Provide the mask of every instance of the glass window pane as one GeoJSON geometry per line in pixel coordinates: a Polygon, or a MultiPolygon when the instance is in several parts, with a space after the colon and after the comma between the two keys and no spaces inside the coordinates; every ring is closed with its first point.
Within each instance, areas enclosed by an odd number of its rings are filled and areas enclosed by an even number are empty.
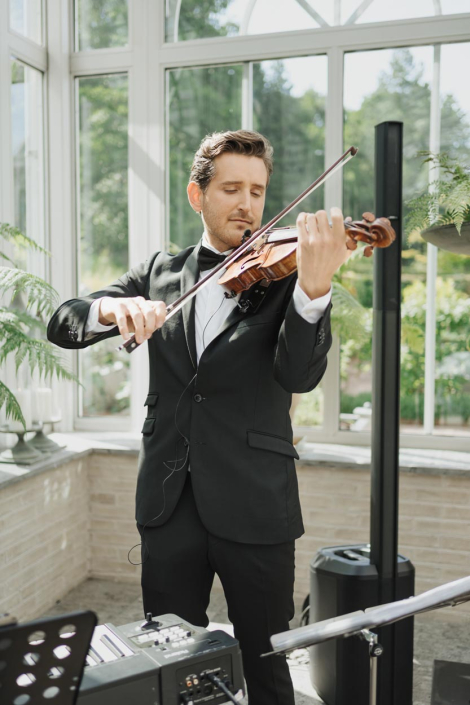
{"type": "Polygon", "coordinates": [[[42,43],[42,4],[41,0],[9,0],[10,20],[10,28],[16,32],[38,43],[42,43]]]}
{"type": "MultiPolygon", "coordinates": [[[[434,0],[413,0],[413,3],[408,0],[394,0],[394,2],[389,2],[389,0],[375,0],[367,7],[362,12],[358,11],[362,4],[362,0],[354,0],[356,6],[352,12],[357,12],[357,23],[381,22],[408,19],[446,14],[466,13],[470,12],[470,0],[443,0],[439,3],[434,2],[434,0]],[[440,11],[437,9],[440,4],[440,11]]],[[[342,21],[347,23],[348,17],[344,16],[342,21]]]]}
{"type": "Polygon", "coordinates": [[[177,250],[196,243],[200,238],[203,230],[201,220],[190,207],[186,192],[193,157],[202,139],[208,134],[215,131],[237,130],[241,128],[242,83],[243,67],[239,65],[228,66],[191,69],[176,69],[168,72],[167,90],[169,109],[169,208],[170,250],[177,250]]]}
{"type": "MultiPolygon", "coordinates": [[[[129,269],[128,254],[128,195],[127,180],[128,158],[128,81],[127,74],[78,78],[79,126],[79,267],[78,276],[80,296],[84,296],[114,281],[129,269]]],[[[114,351],[117,339],[112,338],[79,352],[81,380],[86,388],[81,393],[81,415],[88,416],[129,413],[130,393],[129,360],[114,351]]]]}
{"type": "MultiPolygon", "coordinates": [[[[356,219],[374,206],[374,125],[386,120],[398,120],[404,123],[403,197],[405,202],[420,188],[427,188],[428,168],[415,156],[418,150],[429,149],[430,119],[430,82],[432,77],[433,47],[421,47],[407,49],[352,53],[345,56],[344,145],[353,144],[359,148],[359,155],[343,170],[344,196],[344,213],[356,219]],[[364,75],[368,76],[367,88],[362,80],[364,75]]],[[[425,287],[426,265],[426,247],[423,241],[412,243],[403,238],[403,272],[401,415],[402,431],[414,432],[422,426],[424,391],[424,327],[425,301],[417,296],[425,287]]],[[[362,338],[341,340],[341,405],[340,428],[353,431],[370,430],[371,416],[369,405],[371,398],[372,287],[373,266],[371,260],[361,257],[352,260],[342,271],[341,282],[365,308],[365,332],[362,338]]]]}
{"type": "MultiPolygon", "coordinates": [[[[470,435],[470,257],[455,254],[439,249],[438,253],[436,359],[435,414],[435,434],[470,435]]],[[[441,150],[456,158],[469,169],[470,165],[470,96],[467,88],[458,77],[457,67],[470,64],[470,42],[441,46],[440,92],[441,96],[441,150]]]]}
{"type": "MultiPolygon", "coordinates": [[[[274,149],[274,171],[267,191],[264,222],[269,220],[298,195],[324,171],[325,118],[325,104],[327,85],[327,59],[324,55],[262,62],[253,64],[253,126],[270,140],[274,149]]],[[[324,186],[318,189],[280,222],[279,226],[294,224],[298,213],[302,211],[313,211],[323,207],[324,199],[324,186]]]]}
{"type": "Polygon", "coordinates": [[[454,254],[440,249],[438,253],[438,274],[436,290],[437,319],[436,342],[436,352],[434,434],[442,435],[470,436],[470,257],[454,254]]]}
{"type": "Polygon", "coordinates": [[[230,0],[222,5],[217,0],[201,3],[197,0],[170,0],[167,4],[166,31],[166,42],[173,42],[215,36],[235,36],[241,34],[258,34],[320,27],[322,20],[321,15],[313,10],[309,13],[306,9],[306,4],[300,4],[295,0],[283,0],[277,3],[270,0],[258,0],[254,4],[249,0],[230,0]]]}
{"type": "MultiPolygon", "coordinates": [[[[327,87],[327,59],[324,55],[271,61],[265,61],[253,64],[253,103],[254,107],[253,126],[269,139],[274,148],[274,170],[267,193],[263,221],[267,222],[306,188],[324,169],[325,129],[325,103],[327,87]]],[[[318,388],[299,397],[294,395],[292,412],[296,426],[321,426],[323,422],[323,388],[318,388]]],[[[324,207],[324,188],[321,187],[281,221],[278,226],[294,225],[299,211],[314,211],[324,207]]]]}
{"type": "Polygon", "coordinates": [[[127,46],[128,42],[128,0],[75,0],[75,47],[76,51],[127,46]]]}
{"type": "MultiPolygon", "coordinates": [[[[14,209],[14,223],[21,231],[44,247],[44,165],[43,98],[43,76],[41,72],[28,66],[15,59],[11,59],[11,109],[14,209]]],[[[16,260],[18,265],[44,277],[44,257],[26,250],[18,250],[16,260]]]]}
{"type": "Polygon", "coordinates": [[[470,12],[470,0],[440,0],[440,8],[434,0],[396,0],[392,3],[388,0],[375,0],[371,3],[366,3],[362,0],[308,0],[239,0],[207,0],[203,3],[198,0],[166,0],[166,42],[173,42],[217,36],[232,36],[250,34],[258,34],[328,27],[344,24],[389,21],[438,15],[470,12]]]}

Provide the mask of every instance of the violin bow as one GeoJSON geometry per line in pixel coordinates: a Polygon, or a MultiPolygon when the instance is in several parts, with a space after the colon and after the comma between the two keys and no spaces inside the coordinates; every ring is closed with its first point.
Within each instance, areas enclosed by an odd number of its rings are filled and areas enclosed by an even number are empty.
{"type": "MultiPolygon", "coordinates": [[[[193,298],[199,290],[208,285],[212,278],[225,269],[243,254],[251,248],[257,240],[261,238],[264,233],[271,228],[337,171],[343,168],[346,163],[356,155],[358,151],[357,147],[352,146],[344,153],[309,186],[289,204],[265,225],[258,230],[246,240],[209,273],[197,282],[186,292],[174,302],[166,307],[166,317],[165,322],[178,312],[181,308],[193,298]]],[[[116,348],[117,352],[125,349],[129,354],[139,346],[134,335],[130,335],[129,339],[116,348]]]]}

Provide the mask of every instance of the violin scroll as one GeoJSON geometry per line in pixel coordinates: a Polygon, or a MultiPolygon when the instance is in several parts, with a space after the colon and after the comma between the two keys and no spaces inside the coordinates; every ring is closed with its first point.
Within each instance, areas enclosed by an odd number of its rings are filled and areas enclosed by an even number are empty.
{"type": "Polygon", "coordinates": [[[353,250],[357,249],[357,241],[361,241],[368,244],[364,249],[364,256],[371,257],[374,248],[385,248],[392,244],[396,237],[396,234],[389,219],[384,217],[375,218],[375,215],[369,212],[364,212],[362,221],[345,221],[345,226],[348,236],[347,245],[348,249],[353,250]]]}

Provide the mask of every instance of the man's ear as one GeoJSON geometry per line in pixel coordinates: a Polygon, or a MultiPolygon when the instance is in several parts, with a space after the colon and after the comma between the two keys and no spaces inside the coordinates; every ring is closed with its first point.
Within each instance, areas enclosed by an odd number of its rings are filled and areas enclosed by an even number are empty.
{"type": "Polygon", "coordinates": [[[189,202],[191,206],[196,213],[201,213],[202,209],[202,191],[199,185],[194,181],[190,181],[187,187],[187,193],[189,202]]]}

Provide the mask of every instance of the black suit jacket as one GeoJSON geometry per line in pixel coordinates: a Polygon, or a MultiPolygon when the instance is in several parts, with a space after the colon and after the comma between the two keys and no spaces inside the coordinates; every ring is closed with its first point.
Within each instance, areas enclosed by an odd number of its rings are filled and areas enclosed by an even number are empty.
{"type": "MultiPolygon", "coordinates": [[[[299,457],[292,443],[292,430],[289,413],[292,392],[308,392],[317,386],[326,368],[326,354],[331,344],[330,305],[318,324],[310,324],[296,312],[292,299],[296,274],[269,285],[262,296],[259,285],[254,285],[243,298],[253,299],[256,305],[245,314],[236,308],[227,318],[215,339],[205,348],[197,367],[194,320],[194,299],[175,315],[148,341],[150,382],[140,455],[136,497],[136,519],[141,524],[156,526],[164,523],[174,510],[184,484],[188,464],[181,460],[188,453],[194,494],[201,519],[210,533],[226,539],[246,543],[279,543],[299,537],[303,529],[294,459],[299,457]],[[188,384],[197,371],[196,380],[188,384]]],[[[174,255],[158,252],[108,286],[88,296],[64,302],[49,321],[47,336],[50,341],[64,348],[82,348],[119,334],[117,327],[85,341],[85,327],[91,303],[101,296],[143,297],[152,300],[162,300],[168,305],[191,287],[199,276],[195,246],[174,255]]]]}

